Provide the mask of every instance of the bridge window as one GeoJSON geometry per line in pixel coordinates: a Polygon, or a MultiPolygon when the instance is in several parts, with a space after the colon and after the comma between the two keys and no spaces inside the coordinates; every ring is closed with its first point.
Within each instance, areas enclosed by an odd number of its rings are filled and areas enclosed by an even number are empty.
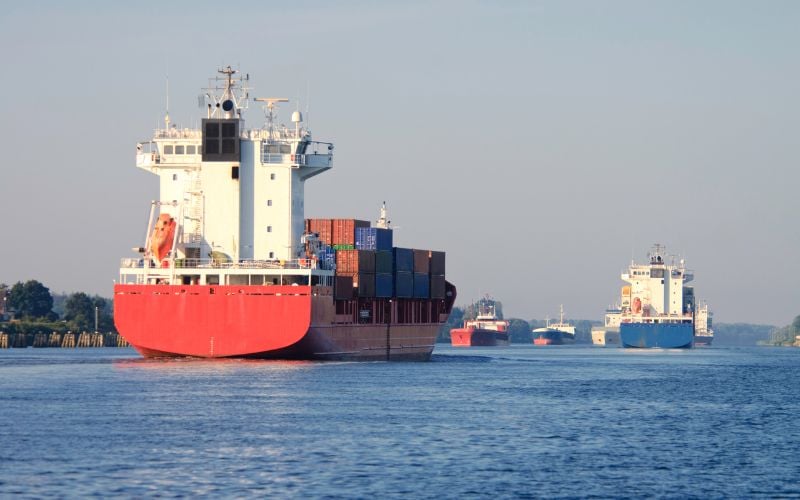
{"type": "Polygon", "coordinates": [[[270,176],[270,180],[274,180],[276,179],[276,175],[275,173],[271,173],[270,176]]]}
{"type": "Polygon", "coordinates": [[[272,226],[267,226],[267,232],[272,232],[272,226]]]}
{"type": "Polygon", "coordinates": [[[196,154],[196,146],[194,145],[187,145],[186,148],[186,154],[196,154]]]}
{"type": "Polygon", "coordinates": [[[173,154],[173,145],[164,145],[164,154],[173,154]]]}
{"type": "Polygon", "coordinates": [[[183,155],[184,153],[185,148],[184,145],[176,145],[175,148],[175,154],[179,154],[183,155]]]}
{"type": "Polygon", "coordinates": [[[272,206],[272,200],[267,200],[267,206],[272,206]]]}

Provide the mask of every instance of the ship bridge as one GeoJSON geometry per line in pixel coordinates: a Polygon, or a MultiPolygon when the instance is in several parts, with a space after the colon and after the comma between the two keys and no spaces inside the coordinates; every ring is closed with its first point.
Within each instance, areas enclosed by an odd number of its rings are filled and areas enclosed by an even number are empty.
{"type": "Polygon", "coordinates": [[[182,282],[187,274],[161,271],[188,265],[201,270],[190,276],[211,276],[209,282],[215,281],[213,276],[249,274],[280,283],[282,274],[304,274],[311,266],[303,266],[302,259],[307,257],[302,240],[304,229],[304,181],[333,168],[333,143],[314,141],[299,109],[291,112],[289,126],[278,121],[278,106],[289,99],[269,97],[250,99],[248,86],[249,78],[228,67],[220,70],[199,101],[205,112],[199,128],[182,128],[171,122],[168,111],[164,119],[164,126],[155,130],[151,139],[139,142],[136,149],[136,166],[159,177],[159,198],[152,201],[146,240],[135,266],[124,262],[121,268],[136,281],[165,280],[182,282]],[[206,267],[221,259],[249,268],[265,265],[271,270],[280,262],[287,273],[249,273],[232,268],[229,273],[206,272],[206,267]],[[259,127],[245,128],[244,113],[250,100],[260,105],[264,113],[264,123],[259,127]],[[168,243],[160,236],[155,250],[156,232],[165,223],[175,224],[168,243]]]}

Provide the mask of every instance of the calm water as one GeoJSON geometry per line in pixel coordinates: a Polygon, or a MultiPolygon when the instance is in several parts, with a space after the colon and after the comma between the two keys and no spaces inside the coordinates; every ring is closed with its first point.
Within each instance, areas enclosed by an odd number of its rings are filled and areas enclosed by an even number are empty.
{"type": "Polygon", "coordinates": [[[640,351],[576,346],[457,350],[440,344],[431,363],[303,363],[241,361],[142,361],[130,349],[13,349],[0,351],[0,496],[207,496],[468,498],[483,497],[800,497],[800,350],[763,348],[640,351]]]}

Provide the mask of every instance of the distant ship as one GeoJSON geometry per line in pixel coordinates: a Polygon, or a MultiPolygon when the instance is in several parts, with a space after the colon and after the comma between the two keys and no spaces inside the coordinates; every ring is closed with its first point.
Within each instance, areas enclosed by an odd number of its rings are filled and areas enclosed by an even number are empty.
{"type": "Polygon", "coordinates": [[[510,322],[499,317],[496,311],[496,302],[487,296],[476,303],[477,314],[475,320],[466,320],[461,328],[455,328],[451,330],[451,345],[460,347],[481,346],[505,346],[509,345],[508,327],[510,322]]]}
{"type": "Polygon", "coordinates": [[[710,346],[714,338],[714,333],[712,327],[712,319],[713,313],[708,308],[708,304],[704,304],[695,310],[695,325],[694,342],[695,346],[710,346]]]}
{"type": "Polygon", "coordinates": [[[353,219],[305,219],[304,183],[333,167],[333,143],[313,140],[299,110],[292,113],[290,126],[277,122],[276,106],[287,98],[255,98],[264,108],[266,121],[263,127],[245,128],[243,113],[249,105],[248,80],[227,66],[201,95],[201,105],[206,109],[197,129],[178,128],[165,116],[165,127],[137,146],[136,166],[159,177],[159,200],[151,202],[145,244],[136,248],[140,256],[123,259],[114,293],[114,320],[120,334],[144,357],[264,358],[315,360],[430,360],[439,327],[446,322],[456,297],[456,287],[445,279],[445,252],[395,247],[384,206],[377,224],[353,219]]]}
{"type": "Polygon", "coordinates": [[[694,288],[686,284],[694,279],[693,273],[685,268],[683,258],[677,264],[665,262],[665,248],[657,243],[649,255],[649,262],[645,264],[631,263],[627,272],[621,273],[621,279],[629,284],[621,288],[621,309],[606,314],[606,326],[619,325],[620,344],[625,348],[692,348],[695,340],[696,306],[694,288]]]}
{"type": "Polygon", "coordinates": [[[533,343],[536,345],[552,345],[573,344],[575,341],[575,327],[564,321],[563,305],[561,305],[560,312],[560,319],[558,323],[551,323],[546,319],[546,326],[532,330],[533,336],[533,343]]]}
{"type": "Polygon", "coordinates": [[[620,329],[621,309],[618,307],[611,307],[606,310],[605,321],[605,325],[592,327],[591,332],[592,342],[594,345],[620,347],[620,329]]]}

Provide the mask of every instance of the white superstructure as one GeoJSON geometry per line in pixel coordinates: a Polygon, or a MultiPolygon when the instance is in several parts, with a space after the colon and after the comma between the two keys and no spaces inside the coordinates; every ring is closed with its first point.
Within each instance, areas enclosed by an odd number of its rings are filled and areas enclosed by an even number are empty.
{"type": "MultiPolygon", "coordinates": [[[[201,99],[205,116],[200,129],[177,128],[166,115],[164,128],[156,130],[152,139],[137,144],[136,166],[160,177],[160,199],[153,201],[142,260],[123,260],[121,275],[139,275],[136,281],[148,281],[146,275],[170,274],[155,269],[203,268],[208,263],[233,267],[303,268],[312,267],[312,263],[302,261],[307,258],[304,242],[304,182],[332,167],[333,144],[314,141],[298,110],[291,114],[291,127],[277,123],[277,104],[289,101],[281,98],[257,98],[253,100],[263,105],[267,121],[262,127],[246,129],[243,114],[249,103],[248,76],[242,78],[229,66],[221,70],[201,99]],[[154,226],[159,215],[168,214],[175,222],[174,238],[166,257],[155,263],[151,250],[154,226]],[[137,267],[152,270],[126,272],[137,267]]],[[[174,271],[168,282],[176,282],[174,271]]]]}
{"type": "Polygon", "coordinates": [[[574,338],[576,331],[575,326],[564,321],[564,316],[563,303],[560,307],[560,318],[559,322],[555,323],[549,323],[549,321],[546,321],[546,327],[548,328],[557,330],[572,336],[574,338]]]}
{"type": "Polygon", "coordinates": [[[649,255],[649,262],[645,264],[631,263],[627,271],[621,273],[621,279],[628,283],[621,288],[620,301],[617,305],[606,310],[604,326],[592,328],[593,343],[602,345],[618,341],[621,323],[659,324],[664,323],[684,323],[693,324],[696,339],[700,337],[713,338],[710,319],[711,315],[707,305],[698,306],[693,287],[686,284],[693,280],[695,274],[690,270],[686,269],[684,260],[670,257],[668,263],[664,247],[656,243],[649,255]]]}
{"type": "Polygon", "coordinates": [[[621,322],[644,323],[691,323],[695,304],[694,289],[685,284],[693,280],[693,272],[685,268],[683,258],[675,264],[674,258],[668,264],[663,246],[656,244],[649,255],[649,262],[645,264],[631,263],[627,271],[621,274],[621,279],[629,284],[621,288],[621,309],[606,313],[606,327],[617,327],[621,322]]]}

